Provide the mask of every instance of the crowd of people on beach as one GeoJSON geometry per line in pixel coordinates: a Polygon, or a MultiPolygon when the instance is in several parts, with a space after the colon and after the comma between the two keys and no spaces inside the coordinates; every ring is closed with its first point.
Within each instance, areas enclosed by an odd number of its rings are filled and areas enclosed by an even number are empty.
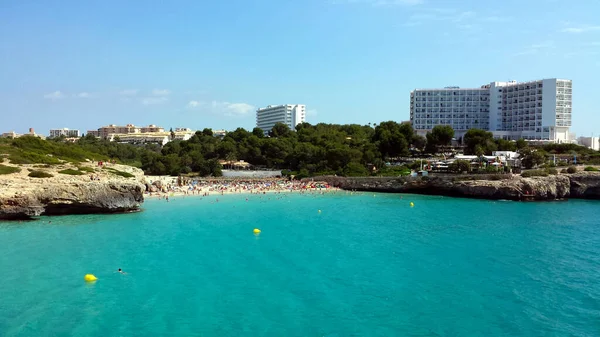
{"type": "Polygon", "coordinates": [[[293,181],[282,179],[239,179],[231,180],[213,179],[191,180],[183,183],[175,178],[170,181],[162,182],[158,192],[147,191],[148,195],[168,198],[169,195],[197,195],[202,196],[232,194],[240,193],[259,194],[289,192],[307,193],[308,192],[326,192],[334,190],[330,185],[324,182],[307,182],[293,181]]]}

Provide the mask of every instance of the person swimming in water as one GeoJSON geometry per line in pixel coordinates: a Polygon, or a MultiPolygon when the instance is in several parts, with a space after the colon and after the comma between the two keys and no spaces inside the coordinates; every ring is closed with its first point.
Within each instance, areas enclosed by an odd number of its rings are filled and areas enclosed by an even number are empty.
{"type": "Polygon", "coordinates": [[[118,272],[122,274],[127,274],[123,271],[122,271],[121,267],[120,269],[119,267],[118,272]]]}

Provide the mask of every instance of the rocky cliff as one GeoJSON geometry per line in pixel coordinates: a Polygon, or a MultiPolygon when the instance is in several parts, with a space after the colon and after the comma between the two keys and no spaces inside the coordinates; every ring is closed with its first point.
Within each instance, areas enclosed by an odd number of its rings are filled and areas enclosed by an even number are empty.
{"type": "Polygon", "coordinates": [[[424,177],[388,177],[384,178],[378,177],[316,177],[315,180],[327,181],[333,186],[348,190],[385,192],[408,193],[489,199],[526,200],[554,200],[572,198],[600,199],[600,173],[585,172],[569,175],[565,174],[542,177],[523,178],[519,176],[503,175],[482,176],[472,175],[459,175],[449,176],[443,175],[424,177]]]}
{"type": "Polygon", "coordinates": [[[0,175],[0,219],[6,220],[27,219],[42,215],[56,215],[129,212],[138,210],[143,200],[143,194],[145,187],[142,182],[143,172],[134,168],[117,165],[111,165],[116,169],[134,174],[134,178],[127,178],[121,177],[108,170],[93,168],[94,172],[87,172],[82,175],[70,175],[57,173],[66,168],[74,169],[68,165],[62,165],[54,167],[40,169],[25,166],[21,166],[21,172],[12,174],[0,175]],[[29,177],[28,173],[33,169],[46,171],[54,176],[49,178],[37,178],[29,177]]]}

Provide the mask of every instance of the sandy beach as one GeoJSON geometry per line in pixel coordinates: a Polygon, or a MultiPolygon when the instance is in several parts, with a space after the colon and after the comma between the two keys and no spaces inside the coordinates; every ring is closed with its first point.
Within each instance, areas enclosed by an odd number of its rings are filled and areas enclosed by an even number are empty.
{"type": "Polygon", "coordinates": [[[279,193],[311,193],[320,194],[336,192],[340,189],[335,188],[324,182],[306,182],[292,181],[285,179],[247,179],[243,178],[239,179],[201,179],[203,178],[192,179],[188,178],[183,181],[178,181],[178,177],[162,176],[146,176],[145,179],[149,186],[153,186],[152,190],[148,191],[143,195],[146,197],[153,197],[164,198],[182,196],[213,196],[233,194],[256,194],[279,193]]]}

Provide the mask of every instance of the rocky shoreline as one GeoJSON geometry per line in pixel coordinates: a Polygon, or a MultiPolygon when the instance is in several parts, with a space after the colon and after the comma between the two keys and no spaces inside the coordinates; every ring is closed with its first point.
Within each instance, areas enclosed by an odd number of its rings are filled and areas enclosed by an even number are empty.
{"type": "Polygon", "coordinates": [[[93,214],[102,213],[121,213],[138,211],[144,200],[143,195],[145,188],[143,181],[143,171],[132,167],[112,164],[111,168],[132,174],[136,177],[129,178],[120,177],[107,170],[98,167],[88,166],[93,168],[94,172],[87,172],[82,175],[69,175],[56,173],[61,170],[74,168],[67,164],[42,169],[54,176],[49,178],[35,178],[27,176],[31,167],[20,165],[21,172],[4,175],[0,175],[0,220],[29,220],[42,215],[93,214]]]}
{"type": "Polygon", "coordinates": [[[571,198],[594,199],[600,199],[600,173],[590,172],[582,172],[573,174],[565,174],[526,178],[516,175],[495,175],[491,176],[473,175],[439,175],[424,177],[340,177],[330,176],[314,177],[315,181],[325,181],[335,187],[348,190],[395,193],[408,193],[484,199],[524,201],[544,201],[559,200],[571,198]]]}

